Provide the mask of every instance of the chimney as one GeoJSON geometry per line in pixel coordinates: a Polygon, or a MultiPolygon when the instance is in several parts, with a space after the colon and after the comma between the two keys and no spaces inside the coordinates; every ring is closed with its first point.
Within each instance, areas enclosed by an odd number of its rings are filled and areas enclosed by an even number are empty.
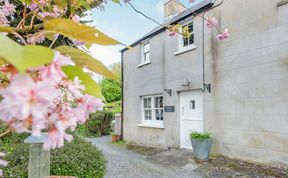
{"type": "Polygon", "coordinates": [[[172,18],[176,16],[180,13],[184,11],[185,9],[178,0],[164,0],[164,21],[165,23],[172,19],[172,18]]]}

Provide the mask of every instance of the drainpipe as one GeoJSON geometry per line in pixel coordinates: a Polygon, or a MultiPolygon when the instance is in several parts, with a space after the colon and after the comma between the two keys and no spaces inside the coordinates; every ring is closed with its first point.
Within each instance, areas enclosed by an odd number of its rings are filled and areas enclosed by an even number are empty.
{"type": "Polygon", "coordinates": [[[205,21],[204,16],[205,18],[205,13],[223,4],[224,0],[220,0],[222,1],[218,4],[207,9],[203,12],[202,29],[202,56],[203,78],[203,86],[202,90],[204,93],[207,89],[210,94],[211,92],[211,84],[206,84],[205,77],[205,34],[204,29],[205,25],[205,21]]]}
{"type": "Polygon", "coordinates": [[[120,139],[123,140],[123,136],[124,124],[124,113],[123,115],[124,111],[124,66],[123,62],[124,64],[123,55],[123,51],[121,51],[121,132],[120,139]]]}

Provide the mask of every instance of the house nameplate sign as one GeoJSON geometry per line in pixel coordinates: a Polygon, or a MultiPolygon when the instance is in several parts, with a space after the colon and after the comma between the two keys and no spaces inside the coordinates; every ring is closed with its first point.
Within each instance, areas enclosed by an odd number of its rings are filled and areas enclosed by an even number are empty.
{"type": "Polygon", "coordinates": [[[175,112],[175,106],[165,106],[164,109],[165,112],[175,112]]]}

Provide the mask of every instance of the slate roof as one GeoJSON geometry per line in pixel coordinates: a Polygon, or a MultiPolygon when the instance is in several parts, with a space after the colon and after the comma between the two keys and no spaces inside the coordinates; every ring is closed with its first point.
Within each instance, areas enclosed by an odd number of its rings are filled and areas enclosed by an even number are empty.
{"type": "MultiPolygon", "coordinates": [[[[215,0],[203,0],[202,2],[192,7],[188,10],[182,12],[177,15],[167,22],[166,21],[166,25],[170,25],[175,24],[184,19],[191,16],[192,12],[200,13],[202,11],[214,5],[215,0]]],[[[133,47],[137,45],[143,41],[156,35],[166,30],[165,27],[161,26],[159,26],[157,27],[142,37],[132,44],[129,46],[133,47]]],[[[120,52],[124,52],[128,49],[127,47],[121,50],[120,51],[120,52]]]]}

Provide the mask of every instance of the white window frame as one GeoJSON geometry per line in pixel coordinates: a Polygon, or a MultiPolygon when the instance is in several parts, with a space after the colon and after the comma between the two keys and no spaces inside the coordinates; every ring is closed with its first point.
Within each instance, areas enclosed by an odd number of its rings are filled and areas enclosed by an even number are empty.
{"type": "Polygon", "coordinates": [[[141,99],[141,123],[137,126],[143,127],[160,128],[164,128],[164,122],[163,124],[164,118],[164,98],[162,94],[158,94],[156,95],[142,96],[141,99]],[[145,110],[148,110],[144,108],[144,99],[148,99],[149,97],[151,100],[151,120],[145,120],[145,110]],[[155,98],[158,97],[162,97],[162,101],[163,105],[161,109],[161,107],[157,108],[155,106],[155,98]],[[156,120],[156,110],[162,110],[163,114],[163,120],[156,120]]]}
{"type": "Polygon", "coordinates": [[[194,38],[193,43],[188,45],[189,46],[184,46],[184,40],[182,36],[183,35],[178,34],[178,51],[175,52],[174,55],[178,55],[194,49],[196,49],[195,40],[195,24],[193,20],[191,19],[187,19],[187,20],[181,23],[181,28],[180,26],[179,32],[182,33],[182,31],[183,27],[191,23],[193,24],[193,32],[194,38]]]}
{"type": "Polygon", "coordinates": [[[141,46],[141,60],[139,65],[138,66],[138,67],[142,67],[143,66],[151,63],[151,45],[150,41],[146,41],[142,43],[141,46]],[[145,51],[145,46],[148,45],[149,45],[149,50],[147,51],[145,51]],[[148,54],[149,54],[149,59],[147,60],[145,60],[145,55],[148,54]]]}

